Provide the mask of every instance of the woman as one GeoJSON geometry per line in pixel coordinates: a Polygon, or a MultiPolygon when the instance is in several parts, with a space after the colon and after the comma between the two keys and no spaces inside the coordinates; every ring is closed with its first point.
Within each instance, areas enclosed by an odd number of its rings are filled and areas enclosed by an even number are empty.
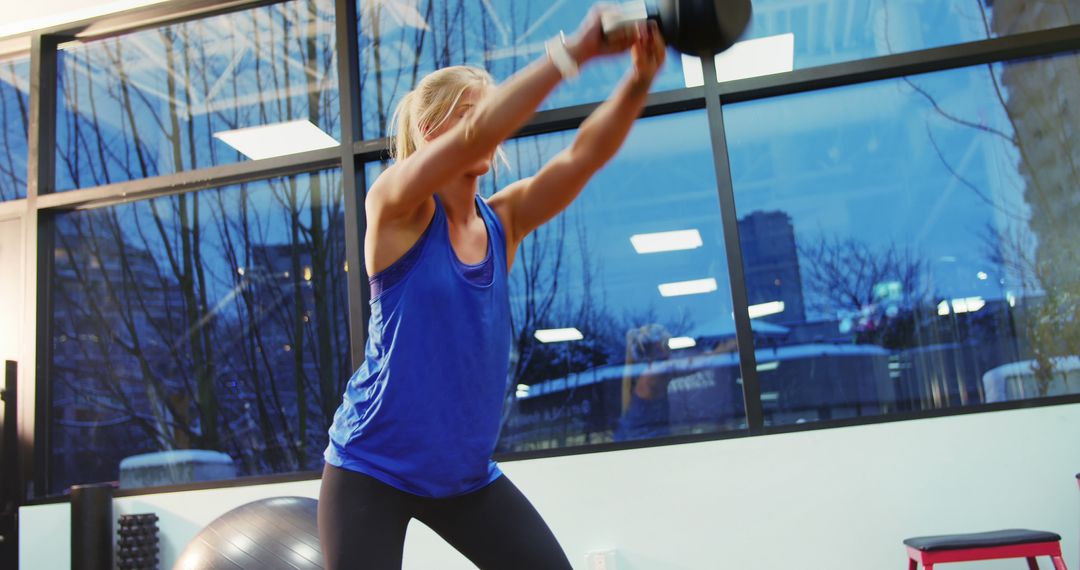
{"type": "Polygon", "coordinates": [[[571,567],[555,537],[533,507],[490,459],[496,443],[511,348],[507,277],[517,247],[529,233],[570,205],[591,176],[615,154],[645,103],[649,87],[666,53],[656,28],[639,25],[604,36],[598,11],[594,9],[571,38],[548,41],[548,53],[495,89],[485,71],[466,67],[445,68],[429,75],[400,102],[396,115],[395,162],[376,179],[366,197],[367,227],[364,262],[372,284],[371,318],[364,362],[350,380],[332,426],[320,494],[318,520],[326,568],[400,568],[406,527],[413,517],[423,522],[479,567],[550,570],[571,567]],[[521,127],[558,82],[588,60],[631,49],[633,66],[611,97],[583,123],[573,144],[542,167],[535,176],[515,182],[485,201],[477,195],[477,178],[488,171],[501,142],[521,127]]]}
{"type": "Polygon", "coordinates": [[[670,340],[671,336],[667,329],[659,324],[653,323],[628,330],[626,336],[626,349],[625,369],[622,387],[622,414],[614,434],[614,441],[664,437],[670,435],[670,412],[667,389],[673,377],[672,368],[663,366],[671,356],[670,340]]]}

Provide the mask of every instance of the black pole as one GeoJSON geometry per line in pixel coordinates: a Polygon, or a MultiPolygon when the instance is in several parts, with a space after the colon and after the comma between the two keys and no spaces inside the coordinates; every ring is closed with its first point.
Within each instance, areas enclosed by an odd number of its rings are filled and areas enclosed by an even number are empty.
{"type": "Polygon", "coordinates": [[[24,432],[20,434],[20,445],[25,449],[19,457],[26,491],[32,496],[44,495],[48,490],[51,400],[50,383],[52,349],[51,276],[53,257],[51,215],[38,209],[38,199],[53,192],[55,167],[58,59],[57,48],[64,37],[35,34],[31,42],[31,68],[30,72],[27,191],[27,213],[24,217],[25,283],[26,298],[33,298],[31,312],[36,318],[32,327],[23,327],[33,332],[37,347],[22,362],[24,379],[20,391],[20,398],[33,403],[33,412],[29,418],[23,418],[24,432]]]}
{"type": "Polygon", "coordinates": [[[354,370],[363,361],[370,308],[368,304],[370,290],[363,258],[363,240],[366,230],[366,215],[364,209],[364,198],[366,193],[365,165],[355,156],[354,143],[363,139],[359,74],[358,19],[356,2],[352,0],[335,0],[336,42],[341,120],[341,160],[345,213],[345,234],[346,256],[350,274],[347,278],[351,365],[354,370]]]}
{"type": "Polygon", "coordinates": [[[71,570],[113,570],[113,523],[112,508],[113,488],[111,484],[90,484],[71,487],[71,570]]]}
{"type": "Polygon", "coordinates": [[[22,501],[22,495],[18,465],[17,412],[17,363],[13,361],[4,361],[4,380],[0,387],[0,408],[3,412],[0,445],[0,568],[16,568],[18,564],[18,537],[17,510],[22,501]]]}
{"type": "Polygon", "coordinates": [[[760,433],[764,425],[764,416],[757,373],[754,340],[748,309],[749,304],[738,227],[738,218],[735,202],[720,90],[713,55],[706,52],[700,55],[703,72],[707,114],[715,167],[719,202],[732,299],[747,427],[751,434],[760,433]]]}

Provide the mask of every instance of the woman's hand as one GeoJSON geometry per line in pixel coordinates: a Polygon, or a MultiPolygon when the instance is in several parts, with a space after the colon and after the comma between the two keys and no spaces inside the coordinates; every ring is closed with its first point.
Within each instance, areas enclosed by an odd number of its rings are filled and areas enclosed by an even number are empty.
{"type": "Polygon", "coordinates": [[[629,49],[638,42],[648,29],[644,22],[622,26],[606,35],[603,30],[601,14],[607,11],[617,9],[611,4],[600,3],[593,6],[589,13],[577,30],[567,40],[567,49],[580,65],[598,56],[620,53],[629,49]]]}
{"type": "Polygon", "coordinates": [[[651,83],[657,72],[664,62],[666,57],[666,47],[655,21],[649,21],[644,33],[640,35],[631,47],[632,62],[635,76],[638,80],[647,83],[651,83]]]}

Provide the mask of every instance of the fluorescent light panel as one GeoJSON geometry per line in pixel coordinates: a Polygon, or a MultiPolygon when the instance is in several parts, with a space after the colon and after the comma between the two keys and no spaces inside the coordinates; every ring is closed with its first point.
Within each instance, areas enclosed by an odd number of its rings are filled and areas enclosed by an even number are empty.
{"type": "Polygon", "coordinates": [[[661,284],[658,286],[660,294],[664,297],[668,297],[708,293],[717,290],[717,281],[713,278],[702,279],[661,284]]]}
{"type": "Polygon", "coordinates": [[[640,254],[684,250],[697,248],[703,245],[701,235],[697,229],[683,230],[632,235],[630,240],[636,252],[640,254]]]}
{"type": "Polygon", "coordinates": [[[690,337],[673,337],[668,340],[668,345],[671,350],[675,350],[679,349],[688,348],[696,346],[696,341],[690,337]]]}
{"type": "Polygon", "coordinates": [[[773,301],[765,303],[748,306],[749,317],[752,319],[780,313],[786,309],[783,301],[773,301]]]}
{"type": "Polygon", "coordinates": [[[979,297],[970,297],[966,298],[958,298],[951,301],[953,311],[958,314],[970,312],[975,312],[981,309],[985,306],[985,302],[983,298],[979,297]]]}
{"type": "MultiPolygon", "coordinates": [[[[955,298],[950,301],[943,300],[937,306],[937,312],[939,316],[946,316],[950,314],[950,304],[952,313],[959,314],[980,311],[986,305],[985,301],[982,297],[976,296],[977,297],[955,298]]],[[[1009,300],[1010,306],[1014,306],[1015,298],[1009,300]]]]}
{"type": "Polygon", "coordinates": [[[582,334],[577,328],[572,328],[549,329],[542,329],[534,332],[534,337],[539,341],[543,343],[563,342],[568,341],[574,341],[584,339],[582,334]]]}
{"type": "MultiPolygon", "coordinates": [[[[716,55],[714,59],[718,81],[722,82],[792,71],[794,58],[794,34],[788,33],[738,42],[727,50],[716,55]]],[[[704,80],[700,59],[693,56],[681,55],[685,87],[694,87],[704,85],[704,80]]]]}
{"type": "Polygon", "coordinates": [[[339,142],[306,119],[217,132],[212,135],[249,158],[255,160],[287,155],[337,146],[339,142]]]}

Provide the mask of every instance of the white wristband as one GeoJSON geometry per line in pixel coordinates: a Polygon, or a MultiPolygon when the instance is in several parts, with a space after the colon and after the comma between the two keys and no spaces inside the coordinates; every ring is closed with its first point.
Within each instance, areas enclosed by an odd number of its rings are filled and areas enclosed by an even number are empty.
{"type": "Polygon", "coordinates": [[[566,45],[564,32],[560,31],[559,36],[552,38],[545,43],[545,47],[548,55],[552,63],[560,73],[564,79],[574,79],[579,73],[579,65],[571,55],[566,45]]]}

